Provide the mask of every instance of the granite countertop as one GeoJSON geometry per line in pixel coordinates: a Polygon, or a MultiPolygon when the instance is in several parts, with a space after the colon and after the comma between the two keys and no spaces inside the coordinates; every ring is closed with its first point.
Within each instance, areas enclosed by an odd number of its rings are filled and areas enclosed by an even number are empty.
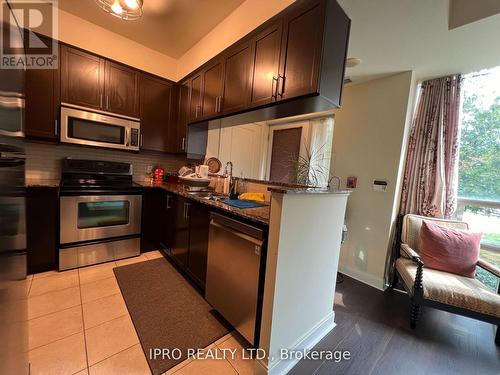
{"type": "Polygon", "coordinates": [[[337,195],[349,195],[352,191],[347,189],[345,190],[331,190],[324,188],[303,188],[269,187],[268,191],[276,193],[285,194],[314,194],[337,195]]]}
{"type": "Polygon", "coordinates": [[[214,207],[232,214],[234,215],[260,224],[269,225],[270,210],[270,206],[268,205],[262,207],[242,209],[228,205],[216,200],[209,200],[195,194],[191,194],[180,184],[171,183],[155,184],[147,182],[136,182],[145,187],[151,187],[160,188],[172,193],[208,206],[214,207]]]}
{"type": "Polygon", "coordinates": [[[31,178],[26,178],[25,182],[25,186],[28,187],[52,187],[56,188],[60,186],[60,180],[58,179],[51,179],[31,178]]]}

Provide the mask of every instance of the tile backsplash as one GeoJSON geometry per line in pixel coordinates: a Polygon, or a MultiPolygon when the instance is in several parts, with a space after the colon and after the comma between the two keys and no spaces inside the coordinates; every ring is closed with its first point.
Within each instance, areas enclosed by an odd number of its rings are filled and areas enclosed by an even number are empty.
{"type": "Polygon", "coordinates": [[[112,161],[128,162],[133,164],[133,177],[135,181],[143,181],[146,177],[146,171],[148,166],[162,166],[167,172],[176,171],[187,162],[187,158],[178,155],[153,153],[136,153],[85,147],[73,145],[53,144],[49,144],[27,141],[25,146],[26,152],[26,178],[29,180],[53,180],[60,179],[61,173],[61,160],[66,157],[112,161]]]}

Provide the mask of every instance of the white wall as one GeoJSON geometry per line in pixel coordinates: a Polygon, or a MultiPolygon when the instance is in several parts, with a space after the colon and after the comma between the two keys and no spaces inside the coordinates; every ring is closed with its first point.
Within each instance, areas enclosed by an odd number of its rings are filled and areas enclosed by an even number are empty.
{"type": "Polygon", "coordinates": [[[344,89],[342,108],[335,112],[334,140],[331,175],[341,176],[344,186],[347,176],[357,176],[357,187],[349,197],[346,218],[348,237],[342,248],[339,268],[341,272],[380,289],[384,288],[385,267],[388,253],[391,249],[393,226],[399,204],[401,175],[407,136],[416,88],[412,71],[399,74],[356,85],[348,86],[344,89]],[[388,184],[387,192],[373,192],[372,184],[375,179],[387,180],[388,184]]]}
{"type": "Polygon", "coordinates": [[[64,42],[137,68],[172,80],[177,80],[177,60],[156,51],[131,40],[62,10],[59,10],[59,32],[58,39],[64,42]]]}
{"type": "Polygon", "coordinates": [[[274,0],[270,1],[260,0],[246,0],[227,17],[204,37],[184,54],[178,61],[178,67],[177,76],[179,80],[238,40],[294,2],[296,0],[274,0]]]}
{"type": "Polygon", "coordinates": [[[294,2],[296,0],[275,0],[271,1],[253,0],[246,0],[220,23],[187,51],[183,56],[178,59],[173,58],[142,45],[123,36],[96,25],[72,14],[59,9],[59,40],[103,56],[160,76],[171,80],[178,81],[210,59],[294,2]]]}

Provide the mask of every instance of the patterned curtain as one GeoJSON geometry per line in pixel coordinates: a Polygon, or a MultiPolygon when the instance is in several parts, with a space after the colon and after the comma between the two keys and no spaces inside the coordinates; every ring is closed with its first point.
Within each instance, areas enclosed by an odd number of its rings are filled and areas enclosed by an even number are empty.
{"type": "Polygon", "coordinates": [[[456,206],[459,136],[459,122],[461,87],[462,79],[461,75],[454,75],[423,82],[415,116],[410,134],[403,186],[400,213],[405,214],[412,213],[431,217],[444,218],[450,218],[454,212],[456,206]]]}

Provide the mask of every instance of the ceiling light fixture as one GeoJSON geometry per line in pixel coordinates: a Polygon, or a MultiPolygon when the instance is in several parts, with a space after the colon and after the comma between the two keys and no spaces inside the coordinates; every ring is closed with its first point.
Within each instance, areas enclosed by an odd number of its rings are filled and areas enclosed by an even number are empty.
{"type": "Polygon", "coordinates": [[[143,6],[143,0],[96,0],[97,5],[106,12],[116,17],[120,18],[124,20],[134,20],[138,19],[142,16],[143,12],[142,8],[143,6]]]}

